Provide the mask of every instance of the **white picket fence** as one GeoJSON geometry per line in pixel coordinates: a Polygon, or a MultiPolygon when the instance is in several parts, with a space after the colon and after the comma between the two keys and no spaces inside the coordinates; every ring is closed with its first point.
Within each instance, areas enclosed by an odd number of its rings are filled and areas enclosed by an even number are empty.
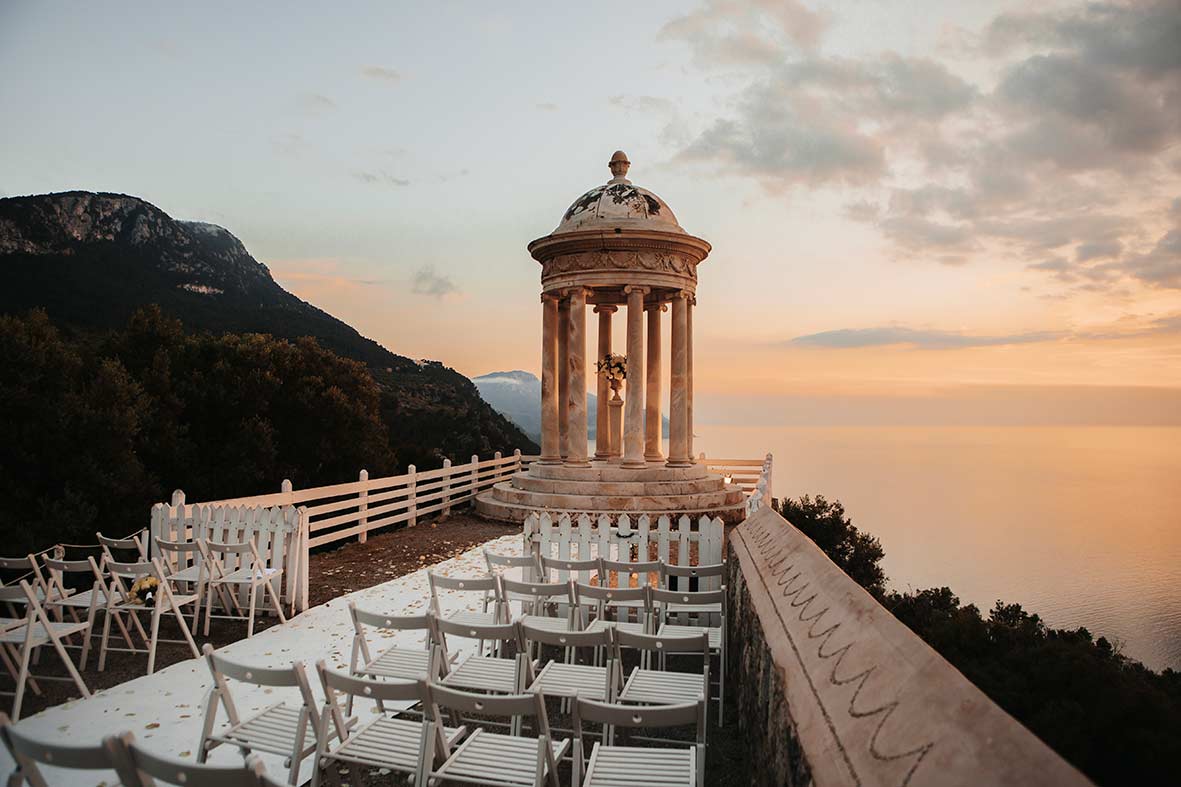
{"type": "MultiPolygon", "coordinates": [[[[667,514],[654,517],[644,514],[634,518],[627,514],[591,516],[585,513],[579,515],[542,513],[529,515],[524,522],[523,536],[525,548],[540,556],[566,560],[594,559],[600,557],[611,561],[638,562],[657,559],[677,565],[713,564],[722,562],[724,527],[722,519],[703,516],[694,521],[686,514],[676,518],[667,514]]],[[[720,578],[702,578],[699,590],[715,589],[720,586],[720,578]]],[[[589,582],[589,571],[574,572],[576,581],[589,582]]],[[[563,581],[568,578],[569,572],[561,571],[558,577],[563,581]]]]}
{"type": "MultiPolygon", "coordinates": [[[[152,556],[169,561],[174,570],[181,570],[202,560],[199,552],[165,553],[158,548],[157,540],[186,541],[201,539],[227,543],[254,541],[266,568],[282,568],[281,599],[292,612],[305,611],[308,601],[308,517],[306,508],[290,506],[202,505],[185,505],[182,498],[178,505],[159,503],[152,507],[149,546],[152,556]]],[[[241,555],[227,554],[223,562],[229,572],[243,567],[241,555]]]]}

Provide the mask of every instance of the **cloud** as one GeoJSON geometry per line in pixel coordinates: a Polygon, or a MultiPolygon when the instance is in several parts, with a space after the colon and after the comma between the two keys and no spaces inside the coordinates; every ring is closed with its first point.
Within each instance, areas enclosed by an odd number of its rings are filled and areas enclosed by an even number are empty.
{"type": "Polygon", "coordinates": [[[696,61],[702,64],[744,65],[781,62],[785,49],[811,50],[817,46],[830,23],[828,16],[813,10],[797,0],[755,0],[751,2],[734,2],[730,0],[708,0],[701,7],[667,23],[659,34],[663,38],[683,41],[689,45],[696,61]]]}
{"type": "Polygon", "coordinates": [[[374,185],[383,185],[399,187],[405,187],[410,185],[410,181],[406,179],[394,176],[384,171],[356,171],[352,173],[352,176],[363,183],[374,185]]]}
{"type": "Polygon", "coordinates": [[[446,295],[458,292],[458,288],[450,277],[436,273],[432,266],[424,266],[414,273],[412,279],[412,292],[422,295],[440,298],[446,295]]]}
{"type": "Polygon", "coordinates": [[[394,69],[372,65],[363,68],[361,73],[366,77],[378,80],[393,83],[401,82],[402,76],[398,71],[394,69]]]}
{"type": "Polygon", "coordinates": [[[787,4],[788,19],[773,18],[770,0],[709,0],[664,27],[662,37],[687,44],[697,65],[722,77],[729,95],[718,96],[715,113],[682,125],[686,140],[676,158],[721,174],[753,179],[775,194],[801,190],[853,190],[843,198],[846,218],[875,226],[900,257],[947,264],[986,263],[1012,265],[1091,291],[1122,293],[1130,286],[1181,288],[1178,254],[1181,221],[1151,212],[1151,204],[1169,203],[1181,215],[1181,45],[1181,4],[1176,0],[1128,3],[1110,0],[997,16],[977,31],[965,31],[940,45],[959,48],[946,63],[969,63],[970,80],[938,61],[888,52],[840,57],[819,46],[830,20],[798,3],[787,4]]]}
{"type": "Polygon", "coordinates": [[[990,336],[971,335],[957,332],[910,328],[899,326],[886,326],[874,328],[854,329],[838,329],[800,336],[790,339],[789,344],[798,346],[843,349],[905,345],[917,349],[951,349],[1036,343],[1059,340],[1068,335],[1062,332],[1048,332],[1044,331],[990,336]]]}
{"type": "Polygon", "coordinates": [[[560,107],[556,104],[551,102],[543,102],[535,104],[535,108],[539,110],[549,112],[558,111],[560,107]]]}
{"type": "Polygon", "coordinates": [[[300,97],[300,103],[305,110],[316,113],[335,110],[338,105],[333,99],[325,95],[318,93],[307,93],[300,97]]]}
{"type": "MultiPolygon", "coordinates": [[[[963,332],[892,325],[855,329],[851,328],[837,329],[798,336],[784,343],[790,346],[836,349],[849,349],[896,346],[919,350],[939,350],[1018,345],[1073,340],[1118,340],[1180,334],[1181,330],[1181,311],[1162,316],[1129,314],[1110,324],[1079,330],[1057,331],[1031,331],[997,335],[977,335],[963,332]]],[[[1045,270],[1057,270],[1061,268],[1060,261],[1051,260],[1039,265],[1045,270]]]]}
{"type": "Polygon", "coordinates": [[[875,184],[888,174],[890,150],[924,144],[940,146],[930,127],[946,115],[965,108],[976,97],[976,89],[934,61],[888,54],[865,60],[812,56],[773,66],[736,96],[734,113],[713,120],[680,154],[681,159],[709,163],[728,173],[754,177],[775,191],[797,186],[858,185],[875,184]]]}

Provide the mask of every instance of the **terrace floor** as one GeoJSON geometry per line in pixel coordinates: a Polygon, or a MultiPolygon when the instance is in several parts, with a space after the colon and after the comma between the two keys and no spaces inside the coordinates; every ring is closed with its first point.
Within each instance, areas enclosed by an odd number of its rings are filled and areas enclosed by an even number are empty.
{"type": "MultiPolygon", "coordinates": [[[[243,628],[241,624],[224,623],[210,640],[232,660],[262,666],[284,666],[301,659],[311,669],[318,658],[339,669],[347,669],[353,629],[346,609],[349,599],[364,608],[400,614],[420,614],[429,605],[427,567],[446,574],[471,577],[487,570],[481,551],[486,546],[504,555],[520,554],[522,543],[519,529],[461,516],[373,537],[365,544],[354,544],[313,556],[310,571],[311,608],[282,625],[273,625],[249,638],[225,643],[227,627],[243,628]]],[[[149,676],[142,674],[144,658],[104,673],[86,672],[91,689],[101,686],[90,699],[67,699],[19,722],[33,734],[83,743],[128,729],[147,747],[184,758],[194,757],[199,741],[203,702],[212,682],[203,660],[189,658],[187,649],[173,645],[163,668],[149,676]],[[111,685],[123,670],[133,670],[131,679],[111,685]]],[[[709,785],[747,784],[747,772],[732,708],[727,708],[727,726],[720,731],[711,721],[707,781],[709,785]]],[[[235,683],[231,687],[243,717],[281,700],[299,702],[296,690],[261,688],[235,683]]],[[[118,783],[113,773],[105,776],[93,772],[44,769],[50,783],[64,787],[118,783]]],[[[375,773],[328,774],[327,784],[377,785],[397,783],[391,775],[375,773]]],[[[371,644],[423,647],[422,637],[418,632],[371,633],[371,644]]],[[[480,607],[478,595],[447,592],[440,595],[444,613],[480,607]]],[[[222,745],[211,753],[210,762],[239,762],[237,750],[222,745]]],[[[286,774],[280,757],[262,755],[270,773],[286,774]]],[[[0,748],[0,773],[9,773],[13,766],[7,752],[0,748]]],[[[300,778],[310,779],[313,757],[305,759],[300,778]]],[[[457,642],[461,658],[475,643],[457,642]]],[[[45,654],[45,668],[57,660],[52,654],[45,654]]]]}

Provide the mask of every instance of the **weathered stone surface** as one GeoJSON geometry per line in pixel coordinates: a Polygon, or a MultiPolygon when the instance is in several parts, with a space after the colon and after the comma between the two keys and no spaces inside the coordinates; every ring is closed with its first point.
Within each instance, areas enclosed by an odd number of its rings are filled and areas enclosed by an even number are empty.
{"type": "Polygon", "coordinates": [[[752,748],[756,783],[768,785],[1086,785],[1087,779],[1000,708],[839,569],[815,545],[770,508],[762,508],[730,534],[728,571],[730,639],[729,661],[742,730],[752,748]]]}

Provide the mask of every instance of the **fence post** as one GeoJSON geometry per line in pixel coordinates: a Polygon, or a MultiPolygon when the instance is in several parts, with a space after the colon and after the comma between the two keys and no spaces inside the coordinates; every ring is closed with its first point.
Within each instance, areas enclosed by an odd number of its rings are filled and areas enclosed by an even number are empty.
{"type": "Polygon", "coordinates": [[[173,507],[184,505],[185,499],[185,493],[181,490],[178,489],[173,492],[171,500],[171,504],[173,507]]]}
{"type": "MultiPolygon", "coordinates": [[[[502,468],[499,464],[495,464],[493,468],[493,484],[500,480],[501,476],[502,468]]],[[[496,451],[494,454],[494,462],[499,463],[502,458],[502,452],[496,451]]]]}
{"type": "Polygon", "coordinates": [[[359,502],[360,519],[359,520],[360,530],[358,538],[358,543],[365,543],[367,540],[368,524],[367,511],[368,485],[369,475],[366,469],[362,469],[359,473],[359,482],[363,485],[358,494],[359,502]]]}
{"type": "Polygon", "coordinates": [[[478,491],[478,487],[479,459],[477,454],[473,454],[471,458],[471,464],[470,483],[472,504],[474,507],[474,499],[478,491]]]}
{"type": "Polygon", "coordinates": [[[443,480],[442,513],[444,517],[450,516],[451,510],[450,500],[451,498],[451,471],[452,463],[449,458],[443,461],[443,470],[444,468],[443,480]]]}
{"type": "Polygon", "coordinates": [[[522,454],[519,448],[514,450],[514,457],[513,472],[514,474],[521,471],[522,467],[522,454]]]}
{"type": "Polygon", "coordinates": [[[409,475],[408,488],[408,497],[407,499],[409,516],[407,522],[409,527],[414,527],[417,523],[417,516],[416,511],[417,507],[416,492],[416,465],[410,464],[407,469],[409,475]]]}

